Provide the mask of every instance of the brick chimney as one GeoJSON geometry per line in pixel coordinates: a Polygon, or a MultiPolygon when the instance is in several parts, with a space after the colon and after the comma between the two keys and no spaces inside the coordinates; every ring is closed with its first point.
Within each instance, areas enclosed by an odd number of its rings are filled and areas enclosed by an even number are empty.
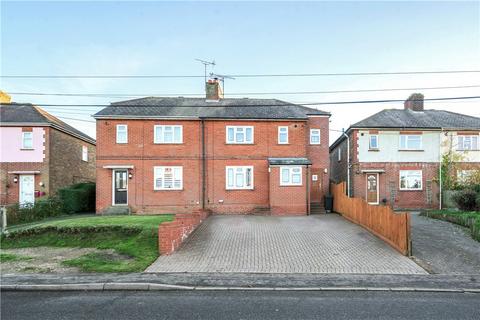
{"type": "Polygon", "coordinates": [[[424,95],[420,93],[414,93],[409,96],[409,97],[404,103],[404,109],[409,109],[413,111],[423,111],[424,109],[424,95]]]}
{"type": "Polygon", "coordinates": [[[207,81],[206,86],[206,100],[217,101],[221,99],[223,99],[224,96],[218,79],[214,78],[207,81]]]}
{"type": "Polygon", "coordinates": [[[9,95],[5,92],[0,90],[0,103],[8,104],[11,103],[11,99],[10,95],[9,95]]]}

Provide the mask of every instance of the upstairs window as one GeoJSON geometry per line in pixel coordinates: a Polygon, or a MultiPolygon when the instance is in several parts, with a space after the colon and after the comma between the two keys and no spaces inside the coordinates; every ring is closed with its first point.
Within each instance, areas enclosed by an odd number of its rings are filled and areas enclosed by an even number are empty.
{"type": "Polygon", "coordinates": [[[369,149],[378,149],[378,135],[370,135],[369,140],[369,149]]]}
{"type": "Polygon", "coordinates": [[[228,144],[253,144],[254,139],[253,137],[254,133],[254,129],[253,126],[227,126],[226,135],[226,140],[228,144]]]}
{"type": "Polygon", "coordinates": [[[420,135],[400,135],[400,149],[403,150],[421,150],[422,146],[422,136],[420,135]]]}
{"type": "Polygon", "coordinates": [[[310,144],[320,144],[320,129],[310,129],[310,144]]]}
{"type": "Polygon", "coordinates": [[[278,129],[278,144],[288,144],[288,126],[279,126],[278,129]]]}
{"type": "Polygon", "coordinates": [[[226,190],[245,189],[253,189],[253,166],[226,166],[226,190]]]}
{"type": "Polygon", "coordinates": [[[280,185],[283,186],[289,186],[302,185],[302,167],[280,167],[280,185]]]}
{"type": "Polygon", "coordinates": [[[88,147],[86,146],[82,146],[82,161],[88,162],[88,147]]]}
{"type": "Polygon", "coordinates": [[[166,144],[170,143],[175,144],[181,144],[183,140],[183,126],[179,125],[154,125],[154,143],[161,144],[166,144]]]}
{"type": "Polygon", "coordinates": [[[460,135],[459,134],[458,139],[457,149],[461,151],[466,150],[479,150],[479,136],[474,136],[460,135]]]}
{"type": "Polygon", "coordinates": [[[128,126],[123,124],[120,124],[116,126],[116,143],[119,144],[126,144],[128,141],[128,126]]]}
{"type": "Polygon", "coordinates": [[[422,190],[422,171],[420,170],[400,170],[400,190],[422,190]]]}
{"type": "Polygon", "coordinates": [[[33,132],[22,132],[22,149],[33,149],[33,132]]]}
{"type": "Polygon", "coordinates": [[[171,167],[162,166],[154,167],[154,190],[181,190],[183,187],[183,167],[179,166],[171,167]]]}

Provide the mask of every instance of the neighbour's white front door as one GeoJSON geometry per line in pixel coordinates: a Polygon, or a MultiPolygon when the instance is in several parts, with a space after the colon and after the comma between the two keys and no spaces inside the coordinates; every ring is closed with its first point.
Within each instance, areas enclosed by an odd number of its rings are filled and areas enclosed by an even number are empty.
{"type": "Polygon", "coordinates": [[[34,186],[35,188],[34,179],[34,175],[20,175],[20,176],[19,201],[21,205],[24,205],[28,203],[34,203],[34,186]]]}

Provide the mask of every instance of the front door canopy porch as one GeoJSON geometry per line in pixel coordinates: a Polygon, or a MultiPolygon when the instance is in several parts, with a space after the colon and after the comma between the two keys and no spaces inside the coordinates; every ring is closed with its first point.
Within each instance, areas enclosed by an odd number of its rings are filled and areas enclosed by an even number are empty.
{"type": "Polygon", "coordinates": [[[135,167],[132,165],[107,165],[102,167],[105,169],[132,169],[135,167]]]}
{"type": "Polygon", "coordinates": [[[281,166],[288,165],[312,165],[311,161],[307,158],[268,158],[269,165],[283,165],[281,166]]]}

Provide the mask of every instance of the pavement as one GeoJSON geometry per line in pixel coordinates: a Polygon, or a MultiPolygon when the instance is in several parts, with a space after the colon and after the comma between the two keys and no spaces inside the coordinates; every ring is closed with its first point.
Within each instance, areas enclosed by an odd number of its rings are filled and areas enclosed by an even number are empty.
{"type": "Polygon", "coordinates": [[[337,214],[325,214],[295,217],[282,217],[239,215],[227,216],[213,216],[206,220],[183,244],[173,255],[159,257],[145,272],[200,272],[283,273],[337,273],[360,274],[426,274],[426,271],[409,258],[402,255],[387,244],[361,227],[348,221],[337,214]]]}
{"type": "Polygon", "coordinates": [[[117,320],[128,319],[252,319],[273,319],[277,320],[288,319],[432,319],[437,320],[450,319],[480,319],[480,295],[464,293],[388,292],[295,292],[244,291],[226,292],[218,291],[202,292],[194,291],[138,292],[110,291],[108,292],[3,292],[1,302],[2,320],[45,319],[113,319],[117,320]]]}
{"type": "Polygon", "coordinates": [[[2,291],[23,290],[99,291],[116,290],[139,290],[143,291],[172,290],[180,290],[209,291],[213,290],[226,291],[247,290],[286,291],[284,290],[299,291],[397,291],[414,292],[418,291],[427,292],[475,292],[480,293],[480,275],[390,275],[368,274],[264,274],[242,273],[133,273],[127,274],[121,273],[119,274],[4,274],[0,278],[2,291]]]}
{"type": "Polygon", "coordinates": [[[471,237],[470,230],[452,223],[421,216],[417,213],[412,213],[411,216],[412,243],[413,255],[420,264],[432,273],[445,274],[480,274],[480,243],[471,237]]]}

